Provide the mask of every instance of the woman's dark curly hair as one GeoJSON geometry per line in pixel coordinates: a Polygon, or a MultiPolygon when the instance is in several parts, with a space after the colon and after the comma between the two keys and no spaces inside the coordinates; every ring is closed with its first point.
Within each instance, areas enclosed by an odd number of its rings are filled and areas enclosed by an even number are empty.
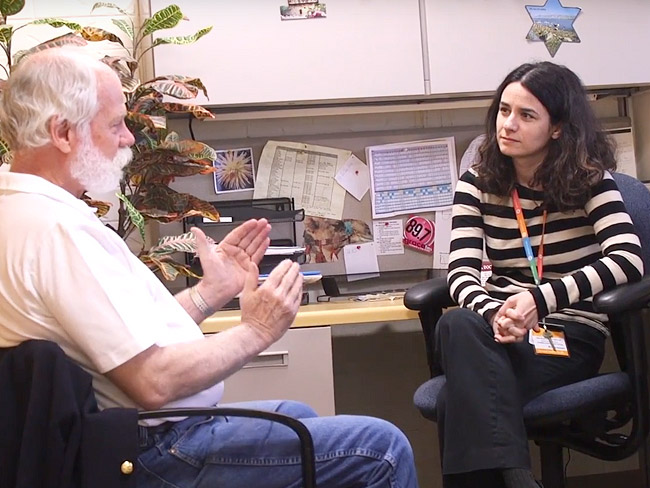
{"type": "Polygon", "coordinates": [[[551,123],[560,127],[560,138],[550,140],[548,154],[536,171],[531,184],[541,186],[545,191],[545,205],[551,205],[561,211],[583,207],[590,197],[591,187],[602,179],[605,170],[614,171],[616,167],[613,145],[607,135],[603,132],[589,104],[584,87],[577,75],[566,67],[548,62],[523,64],[511,72],[499,86],[489,108],[486,120],[486,137],[479,149],[480,159],[476,167],[483,190],[497,195],[508,196],[517,182],[512,158],[501,153],[497,141],[496,124],[502,93],[510,83],[519,82],[543,104],[550,116],[551,123]]]}

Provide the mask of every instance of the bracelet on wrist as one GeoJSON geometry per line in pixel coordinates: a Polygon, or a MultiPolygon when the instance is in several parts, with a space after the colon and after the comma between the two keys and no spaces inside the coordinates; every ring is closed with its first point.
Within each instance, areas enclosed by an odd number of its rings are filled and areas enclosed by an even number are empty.
{"type": "Polygon", "coordinates": [[[192,302],[195,307],[206,317],[210,316],[216,312],[212,309],[203,298],[198,290],[197,285],[189,288],[189,295],[192,302]]]}

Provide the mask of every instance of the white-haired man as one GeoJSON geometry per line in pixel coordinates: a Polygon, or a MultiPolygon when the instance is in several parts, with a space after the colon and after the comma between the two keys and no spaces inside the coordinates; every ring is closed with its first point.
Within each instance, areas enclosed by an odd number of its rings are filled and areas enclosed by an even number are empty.
{"type": "MultiPolygon", "coordinates": [[[[9,347],[34,338],[52,340],[93,376],[93,385],[100,407],[129,407],[148,408],[215,405],[223,392],[222,381],[283,335],[297,314],[303,283],[296,263],[281,262],[258,288],[258,264],[268,245],[270,226],[264,219],[248,221],[231,232],[217,245],[209,244],[201,230],[195,229],[204,278],[193,288],[172,296],[111,230],[101,224],[90,208],[77,198],[87,191],[106,191],[116,187],[135,140],[124,123],[126,112],[120,82],[109,67],[73,49],[55,48],[34,54],[22,61],[3,88],[0,129],[15,153],[10,172],[0,173],[0,253],[5,257],[0,264],[0,347],[9,347]],[[205,339],[196,324],[241,292],[241,325],[205,339]]],[[[254,419],[188,419],[146,427],[136,471],[139,486],[297,487],[300,483],[300,467],[292,435],[282,427],[254,419]]],[[[255,402],[249,407],[275,410],[302,419],[314,438],[319,486],[417,487],[411,449],[404,435],[394,426],[380,419],[352,416],[317,417],[311,408],[294,401],[255,402]]]]}

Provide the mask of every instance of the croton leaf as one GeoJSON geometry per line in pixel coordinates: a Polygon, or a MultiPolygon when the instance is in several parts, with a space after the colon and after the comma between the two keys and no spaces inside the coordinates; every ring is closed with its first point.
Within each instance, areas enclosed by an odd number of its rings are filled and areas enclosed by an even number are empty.
{"type": "Polygon", "coordinates": [[[81,196],[81,200],[85,202],[89,207],[96,209],[96,216],[101,217],[105,216],[109,212],[111,205],[111,203],[99,200],[95,200],[91,198],[85,193],[81,196]]]}
{"type": "Polygon", "coordinates": [[[81,36],[85,39],[94,42],[101,41],[105,40],[117,43],[124,46],[122,40],[116,35],[110,32],[100,28],[94,27],[83,27],[80,32],[81,36]]]}
{"type": "Polygon", "coordinates": [[[0,27],[0,43],[4,44],[5,45],[10,43],[11,41],[12,36],[13,32],[13,26],[9,25],[3,25],[1,26],[0,27]]]}
{"type": "Polygon", "coordinates": [[[163,142],[161,143],[160,147],[164,149],[171,149],[188,158],[195,162],[199,162],[206,166],[205,172],[199,174],[206,174],[214,171],[208,169],[216,159],[216,153],[214,149],[207,145],[199,141],[191,140],[172,140],[168,138],[163,142]]]}
{"type": "Polygon", "coordinates": [[[204,119],[209,118],[214,119],[215,117],[213,113],[201,106],[197,105],[193,105],[177,103],[164,103],[163,106],[167,112],[184,113],[192,113],[196,117],[200,119],[204,119]]]}
{"type": "Polygon", "coordinates": [[[154,122],[150,116],[141,113],[133,112],[128,112],[126,118],[127,120],[139,125],[148,127],[152,129],[156,129],[154,122]]]}
{"type": "Polygon", "coordinates": [[[208,202],[198,198],[190,194],[189,199],[189,205],[191,208],[185,213],[184,217],[200,216],[205,217],[216,222],[218,222],[220,218],[220,214],[214,206],[208,202]]]}
{"type": "Polygon", "coordinates": [[[151,46],[154,47],[160,45],[168,44],[181,45],[191,44],[195,42],[202,37],[207,34],[212,30],[212,26],[201,29],[192,35],[166,37],[156,38],[151,46]]]}
{"type": "Polygon", "coordinates": [[[219,221],[219,213],[210,203],[189,194],[177,192],[166,186],[160,184],[147,186],[145,196],[141,206],[139,207],[141,212],[149,217],[162,222],[174,222],[190,216],[203,216],[215,221],[219,221]]]}
{"type": "Polygon", "coordinates": [[[124,203],[128,215],[131,222],[138,228],[143,242],[145,241],[145,223],[143,215],[141,214],[129,200],[127,196],[120,192],[115,195],[124,203]]]}
{"type": "Polygon", "coordinates": [[[134,99],[129,106],[129,110],[133,112],[138,112],[144,114],[161,114],[165,112],[161,105],[161,101],[157,93],[153,92],[143,95],[139,90],[134,99]]]}
{"type": "Polygon", "coordinates": [[[148,184],[141,192],[145,194],[143,200],[139,207],[140,211],[151,216],[157,215],[159,217],[165,215],[154,213],[157,211],[167,212],[173,214],[178,214],[184,212],[188,205],[188,195],[174,190],[165,185],[157,184],[148,184]]]}
{"type": "Polygon", "coordinates": [[[142,36],[145,37],[156,31],[163,29],[167,29],[175,27],[180,21],[184,19],[184,16],[180,9],[177,5],[171,5],[153,14],[151,18],[145,20],[142,26],[142,36]]]}
{"type": "Polygon", "coordinates": [[[102,7],[111,8],[117,10],[123,15],[129,17],[130,15],[129,13],[118,6],[116,4],[107,2],[96,2],[93,6],[91,10],[91,14],[95,9],[102,7]]]}
{"type": "Polygon", "coordinates": [[[200,78],[184,76],[182,75],[167,75],[163,76],[160,76],[148,81],[144,84],[152,83],[161,80],[170,80],[180,82],[186,85],[194,86],[202,91],[206,97],[208,96],[206,88],[200,79],[200,78]]]}
{"type": "Polygon", "coordinates": [[[171,281],[175,280],[180,275],[200,279],[201,277],[192,271],[190,267],[172,260],[169,256],[160,257],[155,255],[145,254],[138,257],[153,271],[159,271],[166,280],[171,281]]]}
{"type": "Polygon", "coordinates": [[[123,19],[111,19],[113,24],[119,28],[123,32],[127,35],[129,39],[134,40],[134,32],[133,27],[131,23],[123,19]]]}
{"type": "Polygon", "coordinates": [[[140,85],[140,80],[136,77],[138,62],[129,57],[121,56],[106,56],[100,60],[113,69],[117,74],[121,82],[123,91],[126,93],[134,93],[140,85]]]}
{"type": "Polygon", "coordinates": [[[158,80],[156,81],[145,84],[145,86],[163,95],[168,95],[178,99],[188,99],[195,98],[199,92],[197,87],[173,80],[158,80]]]}
{"type": "Polygon", "coordinates": [[[0,13],[5,17],[17,14],[19,12],[24,8],[25,2],[24,0],[0,0],[0,13]]]}
{"type": "Polygon", "coordinates": [[[81,25],[75,22],[66,21],[66,20],[58,18],[40,18],[42,19],[37,19],[29,23],[36,25],[41,25],[45,24],[55,28],[67,27],[73,31],[78,32],[82,29],[81,25]]]}
{"type": "Polygon", "coordinates": [[[8,143],[1,137],[0,138],[0,156],[4,156],[4,155],[9,153],[10,152],[10,148],[8,143]]]}
{"type": "Polygon", "coordinates": [[[87,41],[75,33],[68,33],[61,36],[44,42],[28,50],[20,52],[20,55],[15,56],[16,63],[17,62],[24,57],[50,48],[59,47],[68,45],[85,46],[87,45],[87,41]]]}
{"type": "Polygon", "coordinates": [[[178,272],[172,263],[164,261],[157,256],[149,255],[149,261],[148,266],[155,271],[156,269],[160,271],[162,275],[166,280],[171,281],[175,280],[178,276],[178,272]]]}
{"type": "Polygon", "coordinates": [[[183,234],[175,236],[166,236],[160,239],[157,244],[149,250],[149,254],[158,255],[170,254],[175,252],[196,253],[196,238],[192,232],[188,232],[183,234]]]}

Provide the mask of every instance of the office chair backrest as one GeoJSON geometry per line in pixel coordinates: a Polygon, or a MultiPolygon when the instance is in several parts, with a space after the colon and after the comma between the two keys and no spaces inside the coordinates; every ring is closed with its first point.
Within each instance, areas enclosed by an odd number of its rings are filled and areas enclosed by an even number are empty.
{"type": "Polygon", "coordinates": [[[642,244],[642,254],[644,262],[644,274],[650,274],[650,191],[644,184],[634,177],[621,173],[614,173],[613,176],[622,195],[627,210],[631,217],[642,244]]]}

